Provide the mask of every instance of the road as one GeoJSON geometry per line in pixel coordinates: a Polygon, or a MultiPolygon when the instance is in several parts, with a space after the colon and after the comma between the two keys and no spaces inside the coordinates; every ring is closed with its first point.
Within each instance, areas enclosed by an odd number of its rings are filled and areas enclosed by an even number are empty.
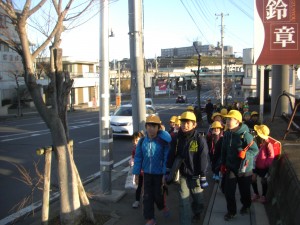
{"type": "MultiPolygon", "coordinates": [[[[25,117],[18,119],[10,119],[0,122],[0,177],[1,181],[0,186],[0,200],[1,204],[0,213],[0,220],[6,217],[17,210],[16,205],[22,201],[26,196],[30,196],[31,202],[35,202],[41,199],[41,190],[36,190],[32,191],[32,188],[20,181],[21,177],[21,173],[17,167],[26,170],[31,178],[32,185],[35,186],[38,181],[35,170],[36,166],[43,175],[44,157],[36,155],[36,149],[42,147],[51,145],[51,134],[43,121],[39,116],[29,117],[25,117]]],[[[68,121],[70,132],[70,136],[74,141],[74,159],[81,177],[84,180],[91,175],[99,172],[100,153],[99,142],[99,111],[76,111],[68,114],[68,121]]],[[[170,98],[155,98],[154,103],[164,125],[168,128],[168,122],[170,117],[174,115],[180,115],[186,108],[188,104],[175,104],[175,98],[178,96],[170,96],[170,98]]],[[[118,163],[130,156],[132,145],[130,137],[114,137],[113,148],[113,156],[114,164],[118,163]]],[[[57,190],[57,174],[55,160],[52,161],[51,182],[53,191],[57,190]]],[[[196,95],[195,91],[188,94],[190,105],[194,100],[196,95]]],[[[207,96],[208,93],[202,95],[207,96]]]]}

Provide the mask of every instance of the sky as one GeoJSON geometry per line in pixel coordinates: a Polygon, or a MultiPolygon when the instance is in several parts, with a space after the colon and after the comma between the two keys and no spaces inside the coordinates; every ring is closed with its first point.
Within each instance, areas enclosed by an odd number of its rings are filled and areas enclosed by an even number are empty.
{"type": "MultiPolygon", "coordinates": [[[[221,41],[221,16],[215,16],[224,13],[223,21],[224,29],[224,46],[232,46],[236,56],[241,56],[244,48],[253,48],[253,33],[254,21],[253,10],[254,4],[253,0],[143,0],[144,16],[144,50],[146,58],[154,58],[161,55],[161,49],[192,46],[193,41],[200,41],[204,45],[211,44],[215,46],[221,41]]],[[[76,28],[69,31],[65,31],[62,37],[62,41],[63,55],[73,57],[79,59],[93,60],[98,61],[99,57],[99,37],[100,29],[99,14],[84,24],[76,28]]],[[[109,39],[109,58],[119,60],[130,57],[129,47],[128,24],[128,0],[113,0],[109,5],[109,27],[114,33],[115,37],[109,39]]]]}

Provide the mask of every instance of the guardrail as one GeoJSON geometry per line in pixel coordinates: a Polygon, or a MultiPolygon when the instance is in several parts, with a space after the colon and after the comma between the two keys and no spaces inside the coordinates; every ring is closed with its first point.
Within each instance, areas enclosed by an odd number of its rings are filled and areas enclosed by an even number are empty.
{"type": "Polygon", "coordinates": [[[277,109],[278,103],[281,97],[285,96],[288,97],[290,106],[292,110],[292,114],[290,119],[289,120],[288,126],[283,137],[283,140],[285,140],[286,136],[290,133],[296,133],[300,132],[300,130],[295,131],[291,131],[290,129],[292,122],[293,124],[294,118],[295,116],[298,108],[300,104],[300,100],[296,105],[296,102],[297,96],[290,93],[286,91],[282,91],[284,92],[280,95],[279,95],[277,99],[275,108],[273,114],[271,122],[275,121],[274,120],[275,114],[277,109]],[[295,106],[293,106],[292,102],[291,97],[295,98],[295,106]]]}

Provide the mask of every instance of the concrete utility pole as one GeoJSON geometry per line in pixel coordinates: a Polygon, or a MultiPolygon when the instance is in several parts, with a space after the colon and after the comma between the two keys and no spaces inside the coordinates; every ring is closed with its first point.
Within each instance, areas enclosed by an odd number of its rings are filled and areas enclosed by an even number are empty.
{"type": "Polygon", "coordinates": [[[145,126],[145,120],[146,110],[145,101],[144,74],[144,56],[143,45],[142,12],[142,0],[128,0],[129,10],[129,28],[130,50],[131,78],[131,87],[132,107],[133,127],[133,131],[139,131],[144,130],[145,126]]]}
{"type": "Polygon", "coordinates": [[[265,70],[265,66],[263,65],[261,65],[260,68],[259,86],[259,106],[260,104],[259,113],[259,117],[261,122],[263,123],[264,121],[264,98],[265,100],[264,91],[264,85],[265,75],[264,77],[265,70]]]}
{"type": "Polygon", "coordinates": [[[223,105],[224,99],[224,45],[223,41],[224,37],[224,31],[223,18],[224,16],[228,16],[229,14],[224,15],[223,13],[219,14],[214,14],[217,16],[221,16],[221,105],[223,105]]]}
{"type": "MultiPolygon", "coordinates": [[[[289,91],[289,65],[272,65],[272,87],[271,108],[271,115],[273,115],[275,110],[276,103],[278,96],[282,94],[284,90],[285,91],[289,91]]],[[[289,104],[288,98],[283,98],[283,97],[279,100],[277,110],[275,114],[276,117],[281,116],[283,112],[288,113],[289,104]]]]}
{"type": "Polygon", "coordinates": [[[109,13],[108,8],[108,0],[100,0],[100,41],[99,45],[100,49],[99,62],[100,73],[99,80],[99,91],[100,95],[99,102],[99,115],[100,153],[100,170],[101,174],[100,185],[100,192],[103,194],[111,194],[111,171],[113,166],[112,147],[113,140],[110,126],[109,113],[109,107],[110,99],[109,86],[110,82],[109,73],[109,36],[108,17],[109,13]]]}

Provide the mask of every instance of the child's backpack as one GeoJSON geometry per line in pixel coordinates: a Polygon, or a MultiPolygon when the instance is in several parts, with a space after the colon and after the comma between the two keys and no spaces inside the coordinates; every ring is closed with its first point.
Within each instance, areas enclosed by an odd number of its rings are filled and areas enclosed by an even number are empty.
{"type": "Polygon", "coordinates": [[[269,137],[268,140],[268,142],[272,144],[273,145],[274,153],[274,159],[278,159],[280,158],[282,149],[281,142],[271,137],[269,137]]]}

